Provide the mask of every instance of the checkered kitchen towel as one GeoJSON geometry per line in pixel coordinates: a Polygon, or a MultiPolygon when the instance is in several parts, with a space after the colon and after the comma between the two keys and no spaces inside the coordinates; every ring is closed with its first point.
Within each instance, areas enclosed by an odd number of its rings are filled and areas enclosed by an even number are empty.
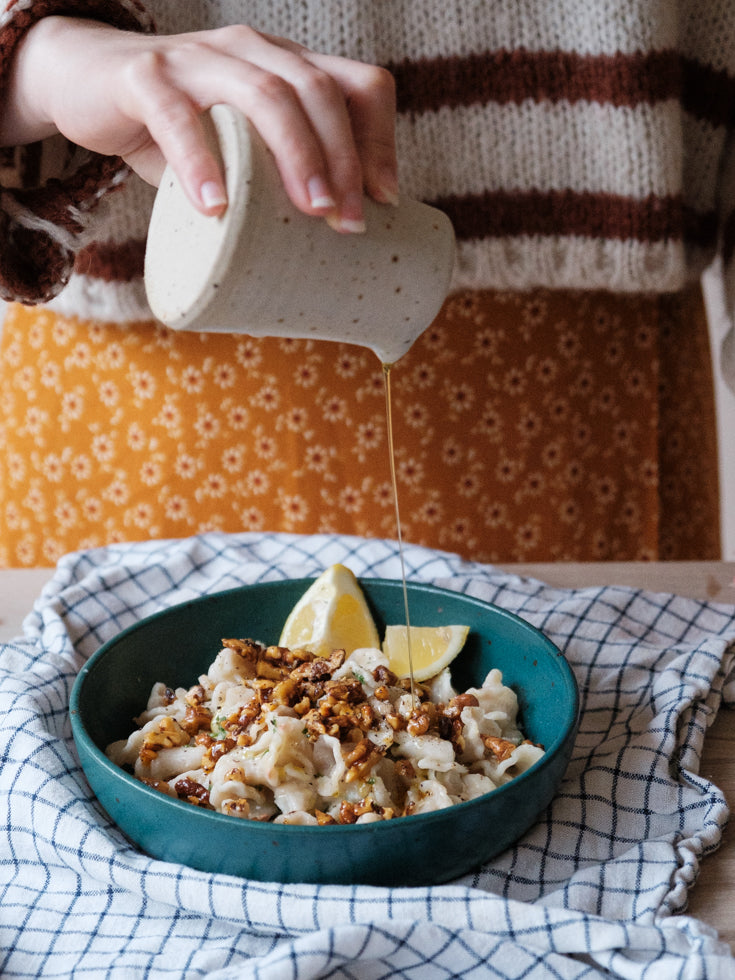
{"type": "Polygon", "coordinates": [[[419,547],[406,548],[408,576],[490,600],[538,626],[563,649],[579,680],[584,710],[576,749],[560,792],[548,811],[517,845],[481,869],[449,885],[410,889],[268,884],[209,874],[150,859],[130,845],[97,807],[74,754],[68,710],[69,692],[81,665],[103,642],[141,617],[190,598],[252,582],[316,574],[334,561],[348,564],[360,576],[399,577],[401,565],[393,542],[321,536],[211,534],[185,541],[122,545],[65,557],[25,623],[23,638],[0,648],[1,843],[0,850],[0,974],[4,977],[413,978],[572,978],[606,976],[654,979],[735,977],[735,959],[707,927],[682,913],[702,856],[717,847],[728,812],[720,791],[697,773],[704,732],[724,700],[735,705],[735,609],[623,588],[556,589],[419,547]]]}

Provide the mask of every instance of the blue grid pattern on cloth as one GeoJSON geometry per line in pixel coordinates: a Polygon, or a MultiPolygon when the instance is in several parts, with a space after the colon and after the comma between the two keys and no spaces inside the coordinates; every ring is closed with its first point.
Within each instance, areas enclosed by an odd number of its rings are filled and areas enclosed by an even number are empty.
{"type": "Polygon", "coordinates": [[[722,703],[735,707],[735,608],[624,588],[557,589],[443,553],[407,546],[404,558],[409,578],[471,594],[516,613],[546,633],[563,650],[579,681],[583,705],[580,729],[571,762],[559,793],[546,813],[514,847],[450,885],[408,889],[270,884],[208,874],[151,859],[132,846],[96,805],[75,753],[67,710],[71,688],[81,666],[103,642],[142,617],[191,598],[258,581],[313,576],[334,562],[344,562],[362,577],[400,578],[400,560],[395,542],[344,537],[213,533],[186,540],[122,545],[65,556],[24,624],[24,636],[0,648],[0,721],[2,844],[0,851],[0,974],[4,977],[371,978],[583,978],[735,978],[735,959],[708,927],[683,912],[702,857],[718,846],[729,811],[720,790],[697,773],[704,734],[722,703]]]}

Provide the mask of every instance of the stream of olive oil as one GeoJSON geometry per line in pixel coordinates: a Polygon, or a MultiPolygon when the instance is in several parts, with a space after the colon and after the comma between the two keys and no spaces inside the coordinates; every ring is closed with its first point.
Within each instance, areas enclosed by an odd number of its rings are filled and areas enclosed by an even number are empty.
{"type": "Polygon", "coordinates": [[[398,544],[401,569],[407,638],[407,646],[411,689],[412,705],[416,705],[416,699],[412,652],[408,594],[400,515],[395,459],[392,412],[391,385],[391,365],[383,363],[383,368],[386,410],[387,432],[392,489],[394,502],[398,544]]]}

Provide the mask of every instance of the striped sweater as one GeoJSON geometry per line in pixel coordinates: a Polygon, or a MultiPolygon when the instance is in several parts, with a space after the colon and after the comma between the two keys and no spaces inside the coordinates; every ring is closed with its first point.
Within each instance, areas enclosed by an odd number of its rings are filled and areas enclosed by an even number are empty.
{"type": "MultiPolygon", "coordinates": [[[[6,0],[0,20],[0,87],[4,86],[13,49],[37,18],[56,12],[101,19],[124,28],[171,33],[241,21],[317,48],[390,67],[397,81],[399,165],[402,191],[446,210],[454,224],[459,247],[454,287],[606,289],[629,292],[669,292],[698,277],[718,254],[723,259],[731,309],[735,307],[735,3],[731,0],[459,0],[449,3],[432,0],[6,0]]],[[[141,276],[147,225],[154,192],[114,158],[96,158],[56,138],[38,146],[7,149],[0,174],[0,295],[27,303],[48,303],[65,312],[120,321],[148,316],[141,276]]]]}

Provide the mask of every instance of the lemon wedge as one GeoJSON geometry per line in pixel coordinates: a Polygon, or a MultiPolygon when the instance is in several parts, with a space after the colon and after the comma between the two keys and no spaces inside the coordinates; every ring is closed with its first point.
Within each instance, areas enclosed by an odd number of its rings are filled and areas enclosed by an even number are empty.
{"type": "Polygon", "coordinates": [[[320,656],[327,657],[336,649],[344,649],[348,655],[356,649],[365,647],[380,649],[380,642],[377,629],[360,586],[353,572],[343,564],[334,564],[325,570],[312,584],[295,605],[286,620],[279,641],[279,646],[295,649],[306,649],[320,656]]]}
{"type": "MultiPolygon", "coordinates": [[[[410,627],[411,647],[414,681],[421,682],[427,680],[439,673],[453,661],[462,649],[469,633],[469,627],[462,625],[449,625],[433,627],[410,627]]],[[[408,677],[410,673],[407,629],[405,625],[388,625],[386,629],[382,650],[388,658],[391,670],[399,677],[408,677]]]]}

